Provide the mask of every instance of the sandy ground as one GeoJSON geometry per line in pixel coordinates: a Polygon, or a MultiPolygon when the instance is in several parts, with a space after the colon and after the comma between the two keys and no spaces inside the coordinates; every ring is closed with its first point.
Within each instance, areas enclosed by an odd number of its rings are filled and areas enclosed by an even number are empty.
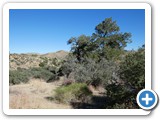
{"type": "Polygon", "coordinates": [[[61,82],[59,82],[47,83],[42,80],[35,79],[31,79],[29,83],[25,84],[15,85],[9,87],[9,101],[10,101],[9,105],[10,109],[68,109],[72,107],[70,105],[60,104],[53,100],[51,100],[54,95],[54,89],[55,89],[61,85],[61,82]]]}

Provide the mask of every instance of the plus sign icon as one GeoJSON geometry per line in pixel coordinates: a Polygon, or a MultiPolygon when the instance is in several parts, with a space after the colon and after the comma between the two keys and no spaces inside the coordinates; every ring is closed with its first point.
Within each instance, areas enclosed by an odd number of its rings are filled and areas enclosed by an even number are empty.
{"type": "Polygon", "coordinates": [[[137,96],[137,102],[140,107],[145,110],[149,110],[155,107],[157,103],[158,99],[157,101],[158,97],[157,99],[157,94],[152,90],[148,90],[144,89],[140,91],[137,96]]]}

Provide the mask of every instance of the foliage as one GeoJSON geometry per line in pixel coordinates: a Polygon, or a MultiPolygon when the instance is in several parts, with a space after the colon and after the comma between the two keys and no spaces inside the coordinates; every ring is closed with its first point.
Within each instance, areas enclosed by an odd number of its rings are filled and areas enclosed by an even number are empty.
{"type": "Polygon", "coordinates": [[[45,62],[41,62],[39,65],[41,67],[43,67],[47,64],[45,62]]]}
{"type": "Polygon", "coordinates": [[[102,85],[100,86],[104,86],[106,85],[112,80],[113,74],[116,70],[116,64],[112,61],[110,61],[103,59],[99,62],[95,62],[95,61],[91,59],[87,59],[85,63],[81,64],[78,64],[78,65],[75,70],[74,72],[75,76],[75,80],[77,80],[79,82],[86,82],[87,84],[91,84],[96,87],[97,86],[102,85]]]}
{"type": "Polygon", "coordinates": [[[48,65],[48,59],[45,57],[41,57],[42,61],[43,60],[39,65],[40,67],[44,67],[48,65]]]}
{"type": "Polygon", "coordinates": [[[114,109],[126,109],[133,108],[131,109],[138,108],[139,108],[136,101],[136,95],[138,94],[135,94],[135,90],[132,89],[128,86],[122,84],[118,84],[112,83],[114,84],[112,84],[106,86],[107,94],[108,98],[109,96],[109,101],[107,105],[106,103],[106,108],[111,109],[109,108],[114,109]]]}
{"type": "Polygon", "coordinates": [[[69,54],[65,61],[64,61],[59,69],[59,74],[63,76],[66,76],[68,78],[71,72],[73,72],[78,64],[77,65],[78,62],[75,56],[71,54],[69,54]]]}
{"type": "Polygon", "coordinates": [[[144,88],[145,82],[145,51],[144,53],[145,49],[144,48],[140,48],[137,52],[132,52],[127,55],[124,60],[121,64],[120,66],[120,70],[119,72],[120,74],[120,78],[124,80],[126,84],[128,84],[130,86],[134,89],[140,90],[144,88]]]}
{"type": "Polygon", "coordinates": [[[126,44],[130,42],[131,42],[130,36],[131,38],[131,33],[127,33],[127,32],[124,33],[120,32],[120,29],[116,22],[117,21],[112,21],[112,18],[107,18],[95,27],[95,33],[93,33],[93,37],[95,42],[98,43],[98,47],[101,48],[105,48],[103,47],[108,46],[112,48],[118,48],[118,49],[126,47],[126,44]]]}
{"type": "Polygon", "coordinates": [[[114,83],[106,86],[107,94],[107,96],[109,96],[111,100],[111,101],[107,106],[107,108],[139,108],[136,102],[136,97],[139,91],[145,87],[145,57],[144,46],[137,51],[134,51],[127,54],[124,60],[124,61],[121,62],[119,71],[119,75],[121,79],[125,83],[121,84],[116,84],[114,83]]]}
{"type": "Polygon", "coordinates": [[[48,67],[53,66],[59,67],[61,64],[62,60],[60,60],[56,58],[50,58],[44,57],[40,57],[42,61],[39,63],[40,68],[41,67],[46,67],[44,68],[48,67]]]}
{"type": "Polygon", "coordinates": [[[77,37],[79,38],[73,37],[68,40],[68,44],[71,44],[71,50],[73,54],[74,55],[75,55],[78,61],[81,62],[82,62],[82,58],[86,57],[87,56],[87,52],[91,50],[88,49],[91,47],[89,47],[91,43],[90,42],[90,37],[89,36],[81,35],[82,36],[77,37]]]}
{"type": "Polygon", "coordinates": [[[84,83],[74,83],[72,84],[67,86],[63,86],[56,89],[55,92],[55,99],[60,102],[63,103],[70,103],[72,101],[82,101],[82,100],[86,98],[84,97],[91,95],[91,93],[88,88],[86,84],[84,83]]]}
{"type": "Polygon", "coordinates": [[[47,82],[51,82],[55,80],[58,80],[59,78],[58,74],[54,68],[54,71],[52,67],[52,70],[50,67],[50,69],[39,67],[40,68],[35,68],[25,69],[19,68],[16,70],[10,70],[9,77],[9,83],[12,84],[16,84],[25,83],[29,81],[29,79],[33,78],[37,78],[45,80],[47,82]]]}
{"type": "Polygon", "coordinates": [[[123,58],[121,58],[124,53],[125,53],[124,50],[120,49],[117,49],[109,47],[104,47],[101,53],[99,53],[99,55],[100,57],[98,58],[102,58],[100,59],[104,58],[110,61],[110,60],[114,61],[118,61],[122,59],[123,58]]]}
{"type": "Polygon", "coordinates": [[[61,61],[56,58],[52,58],[54,59],[50,59],[52,60],[52,64],[56,66],[59,66],[61,63],[61,61]]]}
{"type": "Polygon", "coordinates": [[[127,32],[124,33],[120,32],[120,28],[119,27],[116,23],[116,21],[112,21],[112,18],[107,18],[95,27],[95,33],[92,34],[92,36],[88,36],[82,35],[76,38],[77,37],[72,37],[72,38],[68,40],[68,44],[71,44],[71,51],[75,56],[80,63],[87,57],[91,57],[93,59],[100,60],[103,58],[107,59],[108,60],[113,59],[117,59],[117,57],[119,57],[122,51],[127,44],[131,42],[131,33],[127,33],[127,32]],[[115,53],[117,54],[114,54],[115,53]]]}
{"type": "Polygon", "coordinates": [[[72,73],[76,82],[85,82],[85,83],[94,85],[95,87],[101,85],[103,86],[107,84],[112,80],[114,76],[113,75],[117,68],[117,64],[115,62],[106,60],[107,59],[103,59],[98,62],[89,58],[84,59],[84,61],[83,63],[79,63],[79,62],[75,60],[77,59],[73,57],[71,58],[72,57],[68,58],[66,62],[63,64],[61,69],[64,75],[65,75],[66,73],[67,77],[72,73]]]}
{"type": "Polygon", "coordinates": [[[32,68],[29,70],[27,71],[30,72],[32,78],[37,78],[42,79],[46,81],[48,81],[53,75],[51,72],[43,68],[32,68]]]}
{"type": "Polygon", "coordinates": [[[24,83],[28,82],[29,78],[28,76],[29,74],[27,72],[14,70],[12,72],[10,69],[9,74],[9,84],[12,85],[23,83],[24,83]]]}

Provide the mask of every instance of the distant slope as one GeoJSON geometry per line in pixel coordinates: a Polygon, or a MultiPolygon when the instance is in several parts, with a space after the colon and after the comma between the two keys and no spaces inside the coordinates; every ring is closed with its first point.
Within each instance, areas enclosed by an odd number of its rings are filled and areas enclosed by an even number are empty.
{"type": "Polygon", "coordinates": [[[54,58],[63,59],[67,56],[69,52],[61,50],[54,53],[53,51],[53,53],[49,53],[41,55],[41,56],[49,58],[54,58]]]}
{"type": "Polygon", "coordinates": [[[43,62],[45,60],[47,60],[49,65],[51,65],[51,64],[54,58],[55,60],[55,58],[59,61],[65,59],[65,58],[69,53],[69,52],[61,50],[56,52],[44,54],[33,53],[19,54],[10,54],[9,58],[10,62],[10,70],[14,70],[18,68],[18,67],[21,68],[25,68],[27,69],[33,67],[39,67],[39,64],[43,62]]]}

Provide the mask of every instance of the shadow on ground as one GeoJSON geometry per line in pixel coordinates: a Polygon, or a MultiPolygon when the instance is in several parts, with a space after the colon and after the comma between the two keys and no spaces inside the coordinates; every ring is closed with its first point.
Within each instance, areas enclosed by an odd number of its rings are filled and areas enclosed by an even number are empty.
{"type": "Polygon", "coordinates": [[[106,109],[106,104],[107,104],[109,100],[108,97],[104,96],[92,96],[91,100],[87,102],[79,102],[73,101],[69,104],[75,109],[106,109]]]}
{"type": "Polygon", "coordinates": [[[48,99],[46,100],[51,101],[56,100],[52,97],[45,97],[45,99],[48,99]]]}
{"type": "MultiPolygon", "coordinates": [[[[108,97],[104,96],[92,96],[91,99],[87,100],[88,101],[82,102],[74,101],[70,102],[70,106],[71,105],[73,109],[106,109],[106,105],[109,101],[108,97]]],[[[54,97],[45,97],[45,99],[47,99],[49,101],[55,101],[54,97]]]]}

